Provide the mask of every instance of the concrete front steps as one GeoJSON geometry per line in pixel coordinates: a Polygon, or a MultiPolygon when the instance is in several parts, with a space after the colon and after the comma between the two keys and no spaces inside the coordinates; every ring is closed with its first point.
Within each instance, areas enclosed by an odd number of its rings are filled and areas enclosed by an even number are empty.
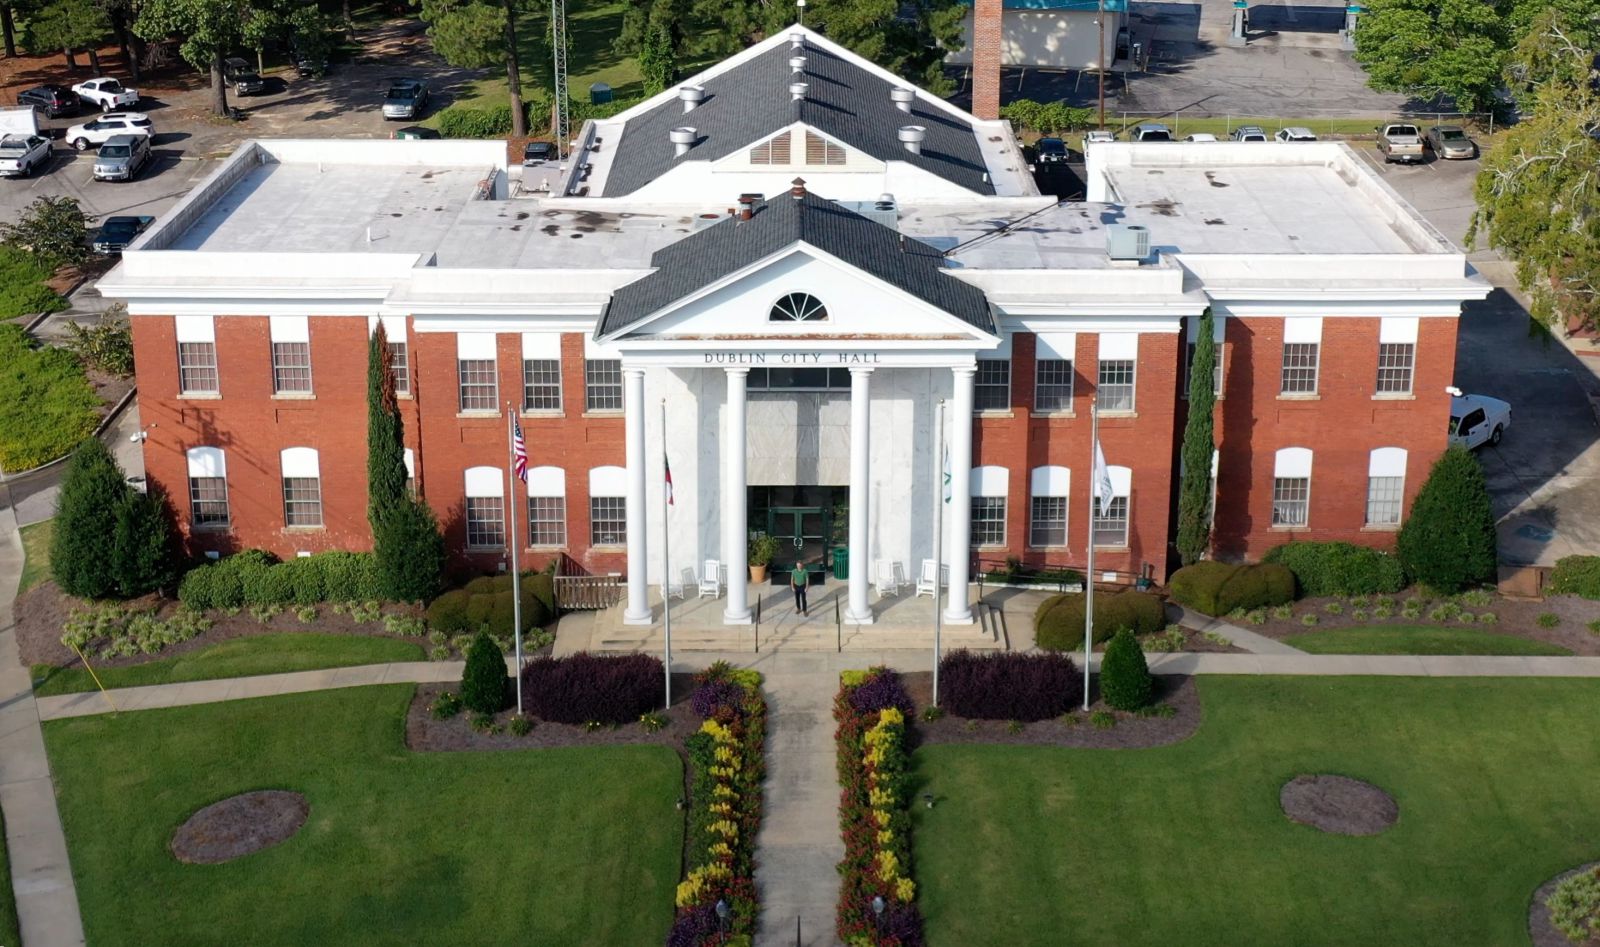
{"type": "MultiPolygon", "coordinates": [[[[935,632],[931,625],[876,624],[871,626],[835,625],[829,613],[825,622],[817,615],[797,623],[790,618],[763,625],[673,628],[672,641],[673,652],[770,652],[777,651],[814,652],[905,650],[932,650],[935,632]]],[[[941,647],[945,650],[1010,650],[1003,615],[1000,610],[981,605],[975,607],[975,624],[962,626],[945,625],[941,633],[941,647]]],[[[609,627],[595,629],[589,649],[607,654],[662,650],[665,638],[661,626],[619,626],[608,623],[609,627]]]]}

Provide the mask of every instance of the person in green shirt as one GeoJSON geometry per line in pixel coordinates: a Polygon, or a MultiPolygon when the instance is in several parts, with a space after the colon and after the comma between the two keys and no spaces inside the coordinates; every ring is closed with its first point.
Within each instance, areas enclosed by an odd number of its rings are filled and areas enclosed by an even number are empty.
{"type": "Polygon", "coordinates": [[[808,607],[807,602],[807,591],[808,575],[802,563],[797,561],[790,574],[791,586],[794,593],[796,609],[803,616],[807,614],[808,607]]]}

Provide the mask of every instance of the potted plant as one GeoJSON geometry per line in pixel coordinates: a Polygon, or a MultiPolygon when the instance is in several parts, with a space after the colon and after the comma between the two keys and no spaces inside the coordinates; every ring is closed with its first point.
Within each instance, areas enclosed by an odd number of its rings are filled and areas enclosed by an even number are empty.
{"type": "Polygon", "coordinates": [[[777,540],[771,536],[764,533],[750,539],[748,546],[748,557],[750,577],[751,581],[758,584],[766,581],[768,568],[777,551],[777,540]]]}

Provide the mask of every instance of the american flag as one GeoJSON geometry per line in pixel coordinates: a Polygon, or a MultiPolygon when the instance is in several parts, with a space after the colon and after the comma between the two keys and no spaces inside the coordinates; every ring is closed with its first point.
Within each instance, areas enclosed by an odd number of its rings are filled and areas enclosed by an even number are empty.
{"type": "Polygon", "coordinates": [[[520,425],[520,421],[514,420],[513,453],[514,474],[520,481],[527,482],[527,473],[528,459],[525,441],[520,425]]]}
{"type": "Polygon", "coordinates": [[[675,504],[674,490],[669,460],[664,453],[663,457],[665,472],[665,487],[667,503],[670,506],[675,504]]]}

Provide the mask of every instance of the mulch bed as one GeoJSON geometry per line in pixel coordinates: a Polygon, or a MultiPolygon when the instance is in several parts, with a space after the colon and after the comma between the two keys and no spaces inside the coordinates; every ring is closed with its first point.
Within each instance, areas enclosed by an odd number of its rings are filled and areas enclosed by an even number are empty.
{"type": "Polygon", "coordinates": [[[1394,825],[1400,816],[1397,803],[1387,792],[1372,784],[1339,775],[1318,774],[1298,776],[1286,783],[1280,791],[1280,803],[1289,820],[1333,834],[1353,836],[1368,836],[1378,834],[1394,825]]]}
{"type": "Polygon", "coordinates": [[[1551,923],[1549,912],[1545,905],[1547,899],[1558,885],[1569,877],[1584,871],[1591,871],[1600,866],[1600,860],[1564,872],[1551,879],[1537,889],[1532,899],[1529,912],[1529,936],[1534,947],[1600,947],[1600,937],[1592,937],[1580,942],[1572,942],[1551,923]]]}
{"type": "MultiPolygon", "coordinates": [[[[214,625],[206,632],[187,641],[169,646],[157,653],[95,660],[95,667],[125,667],[170,657],[236,638],[284,632],[319,633],[397,638],[419,644],[426,651],[430,646],[425,638],[392,635],[385,631],[382,620],[358,623],[348,613],[335,615],[331,603],[317,606],[317,618],[311,623],[301,623],[290,609],[262,623],[245,610],[231,616],[217,610],[210,613],[214,625]]],[[[44,664],[65,667],[78,666],[78,658],[60,642],[63,624],[74,610],[87,607],[83,601],[63,594],[53,581],[44,581],[16,600],[14,611],[17,638],[23,665],[44,664]]],[[[179,608],[177,601],[152,595],[122,603],[131,609],[156,609],[160,618],[179,608]]],[[[384,613],[420,615],[419,608],[385,605],[384,613]]]]}
{"type": "Polygon", "coordinates": [[[647,744],[671,746],[682,756],[684,741],[701,727],[701,719],[695,715],[689,702],[694,687],[691,674],[674,674],[672,681],[674,704],[664,714],[668,722],[662,730],[650,734],[637,722],[591,731],[579,725],[548,722],[535,719],[534,729],[524,736],[516,736],[509,731],[509,724],[516,711],[510,708],[493,716],[501,732],[480,732],[471,727],[472,712],[465,710],[453,717],[442,720],[433,719],[428,708],[440,693],[459,690],[458,684],[428,683],[418,685],[406,719],[406,745],[410,750],[425,752],[483,750],[504,750],[580,746],[647,744]]]}
{"type": "Polygon", "coordinates": [[[1093,726],[1082,709],[1075,709],[1065,717],[1022,724],[1019,732],[1011,732],[1008,721],[966,719],[948,713],[934,721],[923,720],[922,713],[931,704],[932,672],[915,672],[901,675],[916,707],[917,717],[913,730],[920,745],[942,743],[1031,745],[1107,749],[1142,749],[1178,743],[1195,733],[1201,721],[1201,705],[1197,687],[1190,675],[1166,675],[1155,677],[1157,703],[1173,706],[1178,713],[1170,717],[1143,717],[1109,709],[1094,691],[1090,712],[1109,711],[1116,719],[1116,726],[1104,729],[1093,726]]]}
{"type": "Polygon", "coordinates": [[[309,806],[304,796],[296,792],[272,790],[248,792],[225,799],[199,810],[176,830],[170,844],[170,850],[179,861],[194,864],[220,864],[276,845],[295,835],[308,819],[309,806]]]}
{"type": "Polygon", "coordinates": [[[1600,602],[1567,595],[1549,597],[1542,601],[1515,600],[1497,597],[1486,606],[1469,608],[1475,615],[1488,612],[1497,616],[1494,624],[1465,624],[1458,621],[1433,621],[1426,618],[1430,606],[1424,606],[1422,617],[1407,620],[1400,613],[1400,607],[1413,593],[1403,592],[1389,597],[1395,600],[1394,614],[1386,619],[1369,618],[1364,622],[1353,620],[1347,599],[1326,597],[1302,599],[1294,604],[1294,617],[1289,619],[1270,619],[1259,627],[1223,617],[1248,630],[1279,640],[1296,634],[1347,628],[1405,624],[1432,627],[1469,629],[1530,639],[1566,648],[1576,655],[1600,656],[1600,636],[1586,628],[1589,622],[1600,619],[1600,602]],[[1540,628],[1536,622],[1537,617],[1545,612],[1557,615],[1561,622],[1554,628],[1540,628]],[[1318,617],[1317,624],[1309,627],[1301,624],[1301,615],[1314,612],[1318,617]],[[1343,606],[1342,614],[1330,614],[1323,606],[1338,600],[1343,606]]]}

